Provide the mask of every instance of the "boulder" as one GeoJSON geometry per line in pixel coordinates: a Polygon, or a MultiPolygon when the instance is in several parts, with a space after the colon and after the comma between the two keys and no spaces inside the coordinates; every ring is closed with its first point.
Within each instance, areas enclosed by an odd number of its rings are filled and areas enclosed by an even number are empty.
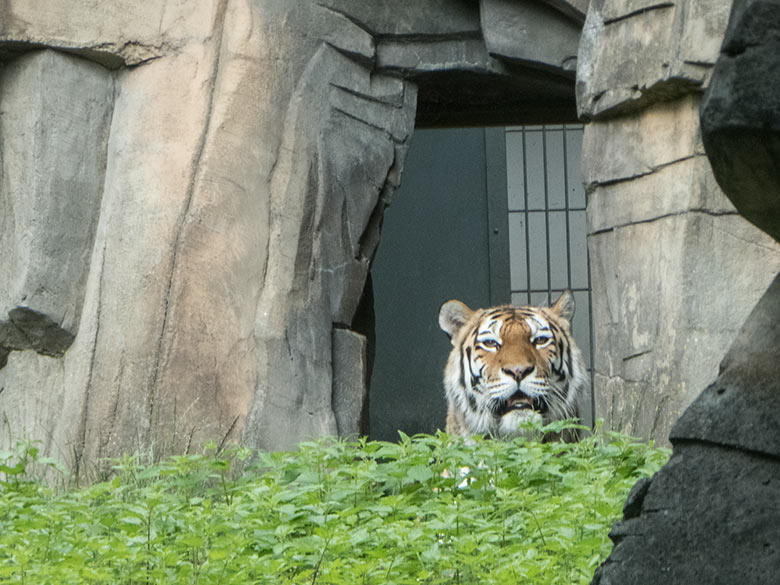
{"type": "Polygon", "coordinates": [[[780,493],[780,462],[745,452],[711,445],[692,445],[683,443],[676,446],[673,457],[651,480],[639,483],[624,509],[624,519],[613,526],[610,537],[615,543],[607,562],[596,570],[591,585],[689,585],[693,583],[762,585],[775,582],[777,566],[780,561],[780,530],[774,510],[780,493]]]}
{"type": "Polygon", "coordinates": [[[780,152],[780,96],[777,89],[780,78],[780,12],[777,2],[752,0],[735,2],[721,56],[716,66],[715,77],[704,99],[701,116],[704,144],[718,182],[744,217],[780,241],[780,152]]]}
{"type": "MultiPolygon", "coordinates": [[[[616,524],[610,536],[615,544],[609,558],[596,572],[592,583],[600,585],[705,583],[718,585],[737,582],[756,585],[776,582],[780,555],[780,525],[777,521],[776,503],[780,497],[780,322],[780,276],[776,277],[746,320],[721,363],[718,378],[697,397],[671,429],[670,436],[674,449],[670,461],[651,479],[634,488],[625,508],[623,521],[616,524]]],[[[777,59],[780,28],[780,2],[736,0],[726,39],[701,111],[704,144],[716,178],[738,211],[777,239],[780,220],[778,207],[780,150],[774,149],[780,138],[780,111],[774,90],[780,83],[777,59]]],[[[716,314],[730,316],[733,306],[704,305],[716,314]]]]}

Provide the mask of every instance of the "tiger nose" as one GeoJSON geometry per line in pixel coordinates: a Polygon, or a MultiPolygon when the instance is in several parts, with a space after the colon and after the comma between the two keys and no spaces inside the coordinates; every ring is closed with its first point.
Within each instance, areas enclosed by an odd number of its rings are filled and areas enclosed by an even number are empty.
{"type": "Polygon", "coordinates": [[[507,367],[502,368],[502,371],[519,382],[530,374],[534,370],[534,366],[530,365],[517,365],[519,366],[507,367]]]}

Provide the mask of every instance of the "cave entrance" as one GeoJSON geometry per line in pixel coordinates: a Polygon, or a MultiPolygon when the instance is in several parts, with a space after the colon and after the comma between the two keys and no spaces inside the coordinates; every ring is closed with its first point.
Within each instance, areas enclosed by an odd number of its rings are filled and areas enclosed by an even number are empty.
{"type": "MultiPolygon", "coordinates": [[[[369,430],[371,439],[397,440],[399,430],[410,434],[444,428],[446,411],[441,376],[451,345],[436,323],[440,304],[453,297],[477,308],[511,301],[515,304],[546,303],[566,288],[573,290],[578,305],[572,329],[589,368],[592,362],[592,317],[586,236],[585,199],[580,176],[581,124],[416,130],[406,159],[402,183],[385,215],[382,239],[372,270],[376,331],[376,349],[369,395],[369,430]]],[[[584,424],[593,424],[593,395],[582,398],[581,410],[584,424]]]]}

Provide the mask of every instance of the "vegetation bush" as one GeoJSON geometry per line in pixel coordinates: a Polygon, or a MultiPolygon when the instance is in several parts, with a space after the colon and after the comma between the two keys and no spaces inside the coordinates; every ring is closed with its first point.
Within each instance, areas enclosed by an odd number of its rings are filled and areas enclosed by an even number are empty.
{"type": "Polygon", "coordinates": [[[0,583],[57,584],[93,583],[128,584],[419,584],[588,583],[595,569],[612,547],[607,535],[631,486],[638,478],[652,474],[668,459],[668,452],[617,434],[588,438],[577,444],[542,443],[521,439],[509,443],[486,440],[467,442],[443,434],[402,437],[398,443],[323,441],[301,444],[297,452],[253,453],[248,450],[175,457],[156,464],[141,464],[136,456],[116,462],[115,478],[83,488],[52,489],[31,477],[30,466],[54,463],[37,457],[35,446],[21,444],[15,453],[0,453],[0,583]]]}

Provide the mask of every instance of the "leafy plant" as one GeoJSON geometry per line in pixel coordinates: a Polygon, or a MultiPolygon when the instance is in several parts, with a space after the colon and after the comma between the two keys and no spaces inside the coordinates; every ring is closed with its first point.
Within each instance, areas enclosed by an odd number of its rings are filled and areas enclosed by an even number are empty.
{"type": "Polygon", "coordinates": [[[399,442],[321,440],[301,444],[296,452],[256,453],[239,449],[218,454],[213,447],[200,455],[175,457],[155,465],[143,465],[131,456],[115,463],[115,478],[86,488],[54,492],[24,474],[37,457],[37,451],[21,448],[21,454],[0,453],[0,583],[217,584],[422,584],[587,583],[612,546],[607,535],[631,486],[638,478],[651,474],[665,462],[669,453],[621,435],[592,436],[577,444],[541,443],[520,438],[510,443],[476,439],[468,443],[441,433],[411,437],[401,434],[399,442]]]}

